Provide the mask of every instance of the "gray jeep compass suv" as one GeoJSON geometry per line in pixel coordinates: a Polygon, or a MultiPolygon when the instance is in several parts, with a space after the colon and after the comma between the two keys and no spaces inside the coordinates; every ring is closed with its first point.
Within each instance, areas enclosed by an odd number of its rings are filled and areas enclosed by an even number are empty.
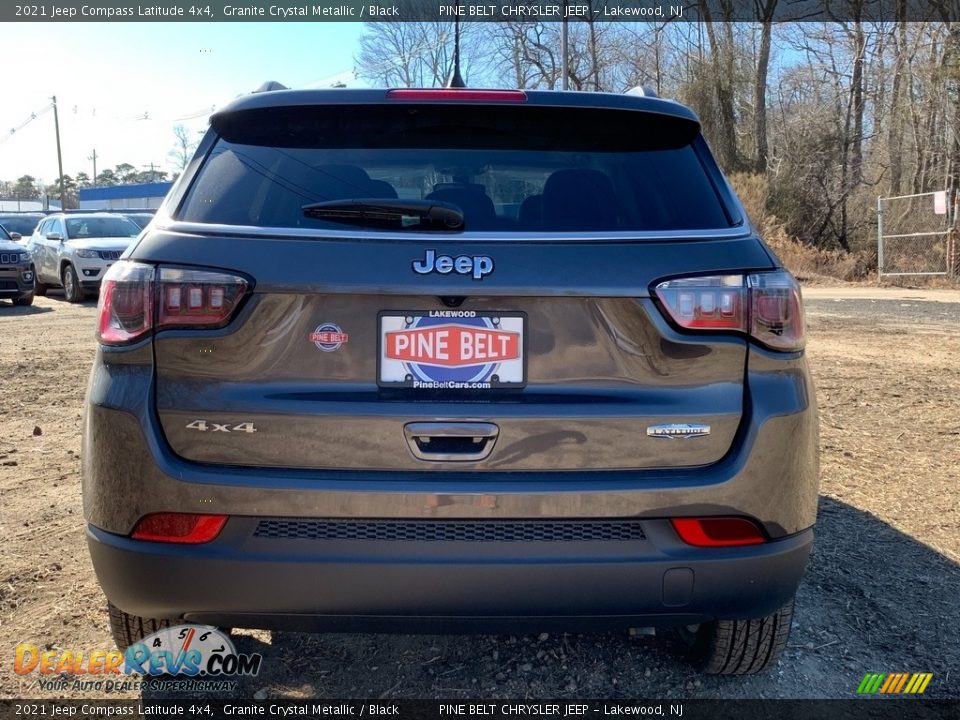
{"type": "Polygon", "coordinates": [[[9,299],[17,306],[31,306],[34,299],[34,276],[31,266],[31,253],[23,244],[16,242],[4,228],[0,225],[0,299],[9,299]]]}
{"type": "Polygon", "coordinates": [[[641,95],[456,89],[336,90],[255,92],[217,112],[195,156],[145,233],[106,274],[100,295],[97,351],[84,418],[83,489],[90,550],[120,648],[177,621],[274,629],[385,631],[677,626],[708,673],[751,673],[770,667],[786,644],[795,594],[811,549],[817,502],[817,415],[804,352],[804,322],[799,287],[757,235],[707,149],[696,115],[679,104],[641,95]]]}

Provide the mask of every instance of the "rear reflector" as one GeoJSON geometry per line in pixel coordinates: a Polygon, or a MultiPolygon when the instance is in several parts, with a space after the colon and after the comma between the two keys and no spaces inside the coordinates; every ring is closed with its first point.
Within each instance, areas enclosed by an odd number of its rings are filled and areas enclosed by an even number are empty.
{"type": "Polygon", "coordinates": [[[132,534],[132,539],[159,542],[189,544],[207,543],[217,537],[227,521],[227,515],[210,515],[179,513],[156,513],[144,517],[139,520],[132,534]]]}
{"type": "Polygon", "coordinates": [[[670,521],[682,541],[689,545],[699,547],[729,547],[762,544],[767,540],[762,530],[750,520],[737,517],[712,517],[708,518],[675,518],[670,521]]]}
{"type": "Polygon", "coordinates": [[[492,102],[524,102],[528,99],[524,91],[518,90],[493,90],[459,89],[441,88],[443,89],[394,89],[387,92],[387,99],[410,101],[429,101],[492,102]]]}
{"type": "Polygon", "coordinates": [[[653,290],[666,316],[682,328],[697,331],[731,330],[746,333],[759,342],[774,350],[794,351],[802,349],[805,343],[805,324],[800,289],[794,278],[786,270],[750,274],[680,278],[658,283],[653,290]]]}

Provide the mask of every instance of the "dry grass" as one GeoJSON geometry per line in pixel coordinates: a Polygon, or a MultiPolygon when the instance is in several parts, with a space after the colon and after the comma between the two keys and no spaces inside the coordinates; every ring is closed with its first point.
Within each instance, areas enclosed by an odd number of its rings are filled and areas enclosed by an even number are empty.
{"type": "Polygon", "coordinates": [[[865,254],[817,248],[802,242],[788,234],[779,219],[767,211],[769,188],[766,178],[759,174],[739,173],[731,176],[730,180],[746,209],[748,214],[761,233],[767,243],[794,275],[804,281],[831,279],[847,281],[859,281],[871,278],[876,270],[876,257],[865,254]]]}

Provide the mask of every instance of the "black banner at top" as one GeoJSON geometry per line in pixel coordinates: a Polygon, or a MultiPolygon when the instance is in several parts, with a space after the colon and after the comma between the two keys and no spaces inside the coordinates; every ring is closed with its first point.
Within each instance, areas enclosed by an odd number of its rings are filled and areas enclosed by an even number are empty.
{"type": "Polygon", "coordinates": [[[758,22],[862,21],[866,22],[923,21],[960,21],[960,0],[272,0],[234,0],[58,0],[34,2],[16,0],[0,5],[0,21],[29,22],[319,22],[352,21],[415,22],[436,21],[493,22],[691,22],[714,21],[758,22]]]}

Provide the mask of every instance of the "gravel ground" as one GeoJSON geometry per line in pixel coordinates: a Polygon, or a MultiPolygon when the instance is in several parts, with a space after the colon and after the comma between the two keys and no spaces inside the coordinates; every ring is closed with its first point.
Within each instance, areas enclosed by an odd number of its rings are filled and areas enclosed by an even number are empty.
{"type": "MultiPolygon", "coordinates": [[[[261,675],[240,684],[234,697],[307,698],[311,697],[670,698],[850,698],[865,672],[934,672],[927,696],[960,698],[960,385],[960,300],[954,292],[925,291],[922,299],[907,292],[870,298],[818,287],[808,295],[809,349],[821,408],[822,490],[818,538],[807,577],[800,591],[791,641],[777,670],[747,679],[702,677],[684,663],[682,642],[671,632],[656,636],[552,634],[513,636],[438,636],[312,635],[242,631],[236,640],[240,650],[264,653],[261,675]]],[[[27,309],[0,304],[0,527],[0,654],[0,697],[52,697],[12,671],[13,647],[19,642],[86,652],[111,648],[105,601],[96,583],[84,544],[79,483],[80,411],[93,348],[94,303],[72,306],[54,295],[27,309]]],[[[97,692],[77,692],[73,697],[93,698],[97,692]]]]}

